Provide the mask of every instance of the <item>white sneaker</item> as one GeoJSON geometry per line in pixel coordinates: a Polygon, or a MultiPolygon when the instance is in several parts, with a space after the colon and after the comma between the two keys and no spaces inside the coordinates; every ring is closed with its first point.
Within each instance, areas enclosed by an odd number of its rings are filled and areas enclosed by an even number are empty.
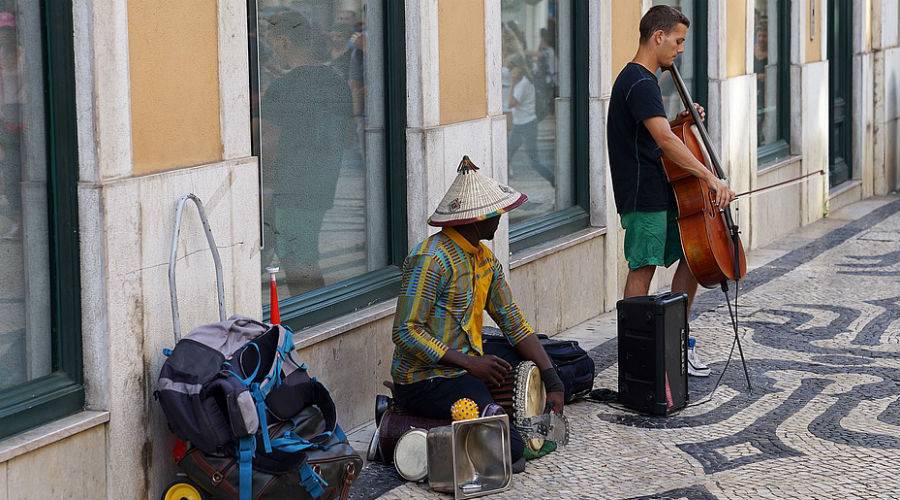
{"type": "Polygon", "coordinates": [[[710,375],[711,371],[709,367],[701,361],[696,351],[695,339],[691,338],[690,337],[689,342],[687,359],[688,361],[688,373],[690,376],[701,377],[706,377],[710,375]]]}

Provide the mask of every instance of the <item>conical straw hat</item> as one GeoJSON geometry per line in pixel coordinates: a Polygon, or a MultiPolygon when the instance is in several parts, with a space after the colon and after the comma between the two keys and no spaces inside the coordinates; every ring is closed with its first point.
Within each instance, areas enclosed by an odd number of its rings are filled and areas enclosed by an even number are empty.
{"type": "Polygon", "coordinates": [[[431,226],[456,226],[480,221],[506,213],[521,205],[527,200],[527,196],[513,189],[477,172],[478,167],[472,163],[468,156],[464,156],[457,169],[458,174],[428,222],[431,226]]]}

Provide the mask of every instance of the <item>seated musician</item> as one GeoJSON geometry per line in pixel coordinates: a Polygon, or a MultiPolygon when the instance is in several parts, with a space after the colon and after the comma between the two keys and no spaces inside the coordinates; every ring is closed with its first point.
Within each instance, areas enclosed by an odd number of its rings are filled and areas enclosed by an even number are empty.
{"type": "MultiPolygon", "coordinates": [[[[563,411],[564,387],[550,360],[518,306],[514,302],[500,263],[480,240],[492,240],[501,215],[525,203],[526,196],[477,172],[477,167],[465,156],[458,169],[458,175],[428,223],[443,229],[416,245],[404,261],[402,279],[392,336],[395,347],[392,365],[393,391],[396,402],[405,411],[422,417],[450,420],[452,403],[462,398],[470,398],[482,410],[493,401],[488,385],[500,385],[512,367],[503,359],[484,353],[481,331],[484,311],[488,312],[520,357],[534,362],[540,370],[549,401],[557,413],[563,411]]],[[[524,470],[523,439],[511,425],[511,443],[514,471],[524,470]]]]}
{"type": "MultiPolygon", "coordinates": [[[[679,261],[671,286],[672,291],[687,293],[689,311],[697,289],[698,283],[684,259],[674,195],[666,177],[661,161],[663,155],[707,184],[716,197],[715,204],[725,208],[734,198],[734,192],[691,153],[672,131],[671,127],[686,120],[690,113],[683,111],[674,122],[668,123],[656,71],[673,65],[678,54],[682,53],[690,22],[684,14],[673,7],[660,5],[650,8],[640,21],[640,44],[636,55],[618,75],[612,89],[608,115],[607,138],[611,176],[616,205],[624,230],[624,254],[629,266],[624,293],[625,298],[647,295],[657,266],[668,267],[679,261]]],[[[694,346],[696,341],[690,338],[688,354],[688,373],[693,376],[707,377],[711,370],[699,360],[694,346]]],[[[704,114],[702,107],[695,103],[701,118],[704,114]]]]}

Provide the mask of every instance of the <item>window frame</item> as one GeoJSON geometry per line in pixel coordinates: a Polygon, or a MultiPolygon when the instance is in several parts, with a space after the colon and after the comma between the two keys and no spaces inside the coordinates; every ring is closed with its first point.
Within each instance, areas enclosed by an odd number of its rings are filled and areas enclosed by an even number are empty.
{"type": "Polygon", "coordinates": [[[701,104],[704,108],[708,108],[709,86],[708,61],[709,32],[708,27],[708,2],[705,0],[694,0],[694,18],[691,25],[694,26],[694,35],[692,38],[694,42],[694,73],[693,77],[694,85],[692,96],[697,103],[701,104]]]}
{"type": "Polygon", "coordinates": [[[50,269],[52,370],[50,374],[0,391],[0,439],[63,417],[83,409],[85,398],[83,379],[81,325],[80,260],[77,191],[78,171],[73,28],[73,6],[71,0],[42,0],[40,4],[44,89],[46,148],[48,175],[48,207],[50,251],[50,269]]]}
{"type": "Polygon", "coordinates": [[[573,92],[572,98],[573,108],[571,125],[573,132],[573,177],[575,202],[573,206],[548,214],[541,215],[515,224],[510,224],[509,235],[509,246],[511,254],[542,244],[590,226],[589,171],[589,70],[588,66],[590,45],[589,40],[590,28],[588,3],[578,0],[572,0],[572,63],[573,92]]]}
{"type": "MultiPolygon", "coordinates": [[[[282,323],[297,331],[358,310],[378,302],[396,297],[399,291],[402,263],[408,253],[406,201],[406,78],[405,25],[405,1],[382,0],[384,20],[385,144],[386,185],[387,197],[389,262],[386,267],[316,289],[279,300],[279,311],[282,323]]],[[[259,95],[259,60],[255,37],[248,40],[251,98],[251,119],[255,111],[252,96],[259,95]]],[[[247,0],[249,33],[257,33],[257,0],[247,0]]],[[[252,154],[259,158],[260,131],[251,128],[252,154]]],[[[263,304],[263,318],[269,321],[271,304],[263,304]]],[[[263,201],[260,195],[260,214],[263,201]]],[[[262,171],[260,166],[259,174],[261,182],[262,171]]]]}
{"type": "MultiPolygon", "coordinates": [[[[779,139],[771,144],[757,147],[757,162],[758,168],[763,168],[786,158],[791,155],[790,134],[791,97],[790,80],[790,52],[791,20],[790,4],[789,0],[777,0],[778,27],[777,50],[779,60],[777,74],[778,97],[777,102],[777,119],[780,135],[779,139]]],[[[759,117],[757,112],[757,122],[759,117]]]]}

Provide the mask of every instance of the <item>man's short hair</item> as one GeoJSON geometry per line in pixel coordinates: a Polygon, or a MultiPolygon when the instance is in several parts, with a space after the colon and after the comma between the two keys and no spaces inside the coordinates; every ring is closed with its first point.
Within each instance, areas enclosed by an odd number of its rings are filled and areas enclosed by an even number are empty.
{"type": "Polygon", "coordinates": [[[664,5],[659,5],[651,8],[645,13],[640,22],[640,43],[646,42],[656,31],[661,30],[668,35],[678,24],[683,24],[687,27],[690,27],[690,20],[679,10],[673,7],[664,5]]]}

